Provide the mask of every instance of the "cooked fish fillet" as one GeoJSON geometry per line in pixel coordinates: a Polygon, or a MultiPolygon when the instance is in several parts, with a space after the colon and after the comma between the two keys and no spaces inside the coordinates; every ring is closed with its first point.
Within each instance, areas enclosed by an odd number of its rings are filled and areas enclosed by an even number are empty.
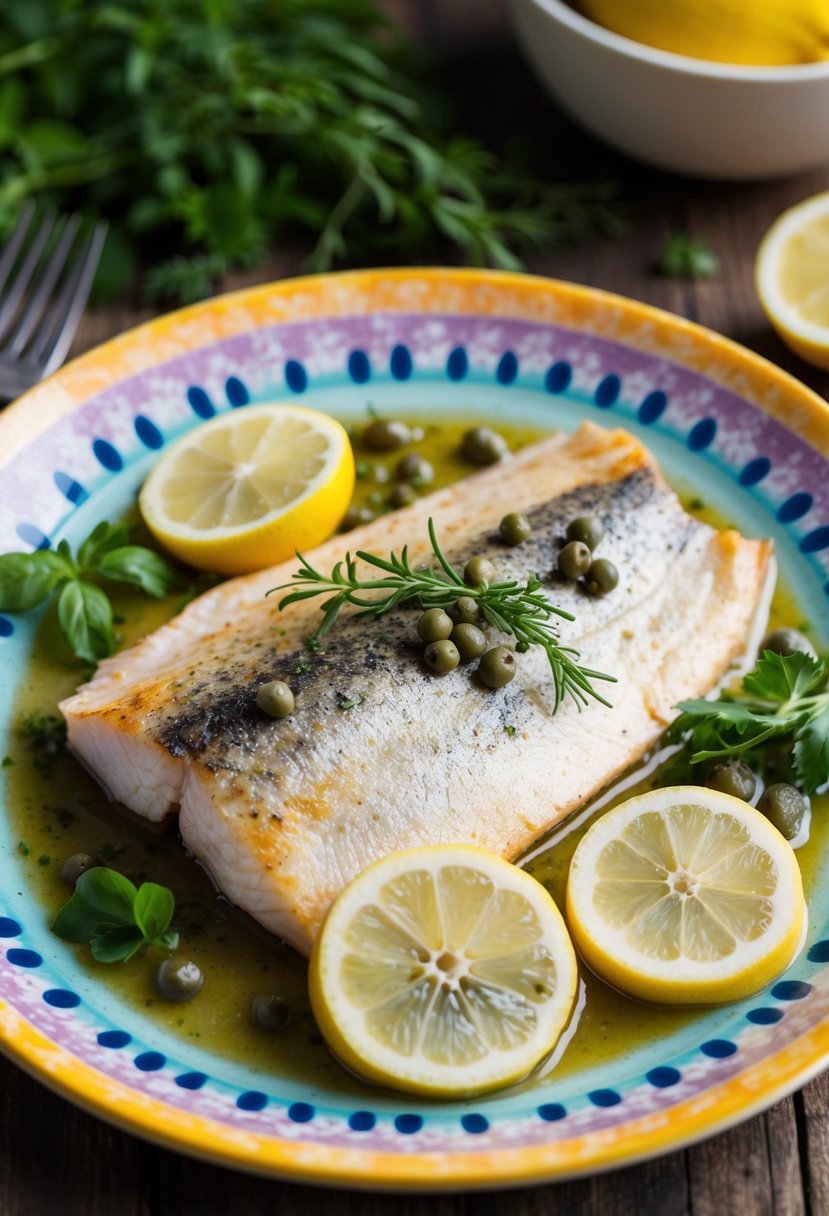
{"type": "Polygon", "coordinates": [[[596,599],[553,576],[545,584],[550,597],[577,618],[560,626],[561,641],[580,650],[584,665],[612,674],[619,682],[598,686],[614,705],[564,703],[554,717],[550,666],[539,647],[521,655],[514,681],[498,692],[481,688],[467,667],[440,678],[425,671],[414,631],[418,609],[406,605],[377,621],[359,621],[344,611],[318,655],[302,644],[320,621],[318,600],[281,610],[267,590],[290,579],[296,561],[221,584],[136,646],[101,664],[93,680],[63,703],[71,746],[117,801],[155,822],[178,810],[181,837],[230,900],[303,952],[308,952],[332,898],[365,865],[396,849],[436,842],[472,842],[511,859],[651,748],[674,716],[677,701],[712,689],[741,650],[767,584],[771,545],[712,528],[688,516],[643,446],[626,432],[585,424],[575,435],[547,438],[499,464],[315,550],[313,564],[327,572],[348,546],[385,554],[408,543],[413,562],[428,557],[427,518],[434,517],[443,548],[457,565],[479,552],[490,555],[504,578],[552,571],[566,522],[580,514],[598,514],[607,528],[598,553],[617,564],[621,583],[612,593],[596,599]],[[257,688],[278,677],[296,691],[296,713],[282,721],[269,718],[256,707],[257,688]],[[534,530],[527,543],[510,549],[497,540],[497,524],[506,512],[527,512],[534,530]]]}

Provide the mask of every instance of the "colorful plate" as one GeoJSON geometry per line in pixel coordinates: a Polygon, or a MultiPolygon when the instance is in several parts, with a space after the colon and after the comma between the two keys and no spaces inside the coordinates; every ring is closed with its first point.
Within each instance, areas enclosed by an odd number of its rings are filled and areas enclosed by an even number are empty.
{"type": "MultiPolygon", "coordinates": [[[[703,496],[747,532],[774,536],[784,576],[826,647],[829,635],[829,410],[816,396],[763,360],[723,339],[664,313],[592,290],[533,278],[482,272],[405,270],[347,274],[269,285],[217,299],[145,325],[78,359],[0,416],[0,552],[54,543],[126,508],[151,462],[168,441],[211,414],[265,399],[299,399],[346,417],[364,417],[367,400],[384,410],[513,418],[571,429],[584,419],[625,425],[646,439],[671,477],[703,496]]],[[[256,1075],[163,1034],[79,969],[71,950],[49,934],[15,851],[0,856],[0,1041],[12,1058],[69,1099],[146,1138],[232,1166],[285,1177],[388,1189],[501,1187],[592,1172],[671,1150],[744,1119],[796,1088],[829,1063],[829,885],[817,876],[807,945],[787,975],[751,1001],[701,1013],[682,1029],[558,1081],[554,1072],[537,1087],[453,1106],[421,1103],[365,1090],[358,1100],[270,1075],[256,1075]]],[[[34,626],[28,619],[0,617],[0,735],[9,732],[14,690],[24,674],[34,626]]]]}

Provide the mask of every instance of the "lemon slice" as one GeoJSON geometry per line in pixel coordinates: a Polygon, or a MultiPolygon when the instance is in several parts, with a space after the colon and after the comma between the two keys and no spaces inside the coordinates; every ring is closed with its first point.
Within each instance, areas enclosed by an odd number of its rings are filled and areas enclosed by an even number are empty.
{"type": "Polygon", "coordinates": [[[577,987],[577,962],[563,919],[551,897],[534,878],[494,854],[465,845],[443,845],[395,852],[364,870],[334,901],[312,952],[310,968],[310,999],[319,1027],[333,1052],[350,1068],[369,1079],[408,1092],[445,1097],[479,1093],[521,1080],[551,1051],[570,1018],[577,987]]]}
{"type": "Polygon", "coordinates": [[[675,787],[653,790],[613,808],[594,823],[577,846],[569,870],[566,899],[567,916],[574,943],[588,965],[603,979],[626,993],[647,1001],[682,1004],[732,1001],[757,992],[786,968],[799,949],[807,922],[799,868],[792,847],[758,810],[729,795],[699,787],[675,787]]]}
{"type": "Polygon", "coordinates": [[[172,444],[154,467],[139,493],[139,507],[150,531],[171,552],[190,565],[223,574],[239,574],[265,568],[319,544],[334,532],[349,504],[355,483],[354,459],[347,434],[340,424],[323,413],[292,405],[268,404],[246,407],[211,419],[172,444]]]}
{"type": "Polygon", "coordinates": [[[755,261],[755,282],[760,301],[771,322],[785,343],[801,357],[819,367],[829,369],[829,191],[810,198],[784,212],[771,227],[760,244],[755,261]]]}

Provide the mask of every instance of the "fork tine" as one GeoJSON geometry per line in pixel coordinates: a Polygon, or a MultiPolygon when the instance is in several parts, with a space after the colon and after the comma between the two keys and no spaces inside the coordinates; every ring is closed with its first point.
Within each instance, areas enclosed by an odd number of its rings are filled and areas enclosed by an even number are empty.
{"type": "Polygon", "coordinates": [[[42,252],[53,230],[55,221],[53,213],[47,212],[44,216],[28,250],[0,306],[0,340],[4,340],[11,323],[14,319],[39,260],[42,252]]]}
{"type": "Polygon", "coordinates": [[[30,199],[22,208],[15,227],[0,257],[0,291],[2,291],[17,258],[30,226],[35,210],[35,203],[30,199]]]}
{"type": "Polygon", "coordinates": [[[61,364],[70,346],[86,304],[95,275],[108,228],[106,221],[99,221],[83,245],[71,270],[54,301],[45,314],[31,348],[29,358],[42,363],[44,377],[61,364]]]}
{"type": "Polygon", "coordinates": [[[55,285],[66,265],[81,221],[79,215],[75,214],[65,220],[60,238],[39,278],[37,285],[18,320],[5,353],[12,355],[20,355],[52,295],[55,285]]]}

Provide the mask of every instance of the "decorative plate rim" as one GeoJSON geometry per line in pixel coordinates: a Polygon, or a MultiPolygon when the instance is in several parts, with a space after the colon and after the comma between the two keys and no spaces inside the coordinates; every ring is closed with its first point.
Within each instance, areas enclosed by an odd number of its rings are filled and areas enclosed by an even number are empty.
{"type": "MultiPolygon", "coordinates": [[[[0,418],[0,446],[3,465],[60,419],[75,412],[99,392],[181,355],[272,324],[388,313],[459,315],[567,326],[578,333],[608,339],[697,372],[737,394],[829,458],[829,407],[818,395],[770,362],[712,331],[664,311],[611,293],[539,277],[498,272],[430,268],[350,272],[289,280],[236,291],[147,322],[82,355],[8,408],[0,418]],[[422,289],[419,302],[410,298],[413,285],[422,289]]],[[[816,1025],[769,1058],[672,1107],[670,1111],[636,1115],[625,1124],[622,1138],[599,1129],[562,1140],[510,1149],[415,1151],[408,1154],[304,1142],[233,1128],[214,1118],[183,1113],[96,1070],[53,1042],[0,997],[0,1047],[23,1068],[73,1102],[119,1126],[162,1145],[253,1172],[325,1184],[377,1189],[440,1190],[514,1186],[611,1169],[676,1149],[736,1124],[801,1086],[829,1063],[829,1022],[816,1025]]]]}

